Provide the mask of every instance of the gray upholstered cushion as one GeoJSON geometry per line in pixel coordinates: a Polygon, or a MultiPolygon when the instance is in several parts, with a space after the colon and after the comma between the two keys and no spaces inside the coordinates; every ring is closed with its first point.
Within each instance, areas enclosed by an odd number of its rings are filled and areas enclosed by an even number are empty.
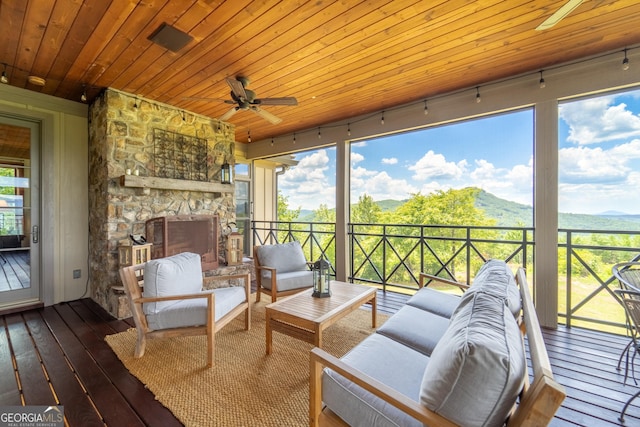
{"type": "MultiPolygon", "coordinates": [[[[277,274],[295,271],[308,270],[305,257],[299,242],[294,241],[288,243],[272,245],[265,245],[257,247],[257,254],[260,265],[270,267],[276,269],[277,274]]],[[[263,277],[267,272],[263,270],[263,277]]]]}
{"type": "MultiPolygon", "coordinates": [[[[277,283],[276,284],[278,292],[296,289],[307,288],[313,286],[313,272],[307,269],[302,271],[296,271],[281,273],[277,273],[276,276],[277,283]]],[[[267,271],[261,283],[263,288],[271,289],[271,273],[267,271]]]]}
{"type": "MultiPolygon", "coordinates": [[[[154,330],[201,325],[206,325],[206,320],[207,298],[198,298],[194,299],[183,300],[176,302],[157,313],[146,316],[150,328],[154,330]]],[[[218,320],[240,304],[246,301],[246,295],[243,287],[229,287],[227,288],[220,288],[213,290],[215,297],[215,313],[214,320],[218,320]]]]}
{"type": "Polygon", "coordinates": [[[431,359],[424,373],[420,397],[420,401],[429,408],[460,425],[467,426],[502,426],[522,387],[527,368],[521,334],[516,321],[504,303],[504,299],[482,292],[476,292],[473,297],[452,319],[449,327],[431,355],[431,359]]]}
{"type": "Polygon", "coordinates": [[[430,356],[439,341],[449,326],[449,319],[427,311],[409,305],[405,305],[382,325],[377,332],[405,345],[428,356],[430,356]]]}
{"type": "Polygon", "coordinates": [[[519,316],[521,309],[521,298],[519,289],[515,281],[514,275],[507,264],[501,260],[489,260],[479,270],[471,286],[462,297],[456,312],[462,309],[467,303],[473,299],[473,295],[479,292],[486,293],[501,298],[514,316],[515,317],[519,316]]]}
{"type": "Polygon", "coordinates": [[[428,311],[443,317],[450,318],[455,309],[458,305],[460,301],[460,295],[452,294],[429,288],[423,287],[410,298],[405,304],[428,311]]]}
{"type": "MultiPolygon", "coordinates": [[[[145,265],[144,272],[144,282],[143,297],[150,297],[165,296],[196,293],[202,291],[203,281],[200,255],[193,253],[186,252],[164,258],[156,259],[148,261],[145,265]]],[[[142,304],[144,311],[147,315],[156,313],[175,303],[174,301],[169,301],[165,302],[155,302],[142,304]]]]}
{"type": "MultiPolygon", "coordinates": [[[[417,402],[419,398],[421,377],[430,358],[380,334],[373,333],[341,359],[347,364],[382,382],[417,402]]],[[[384,402],[333,371],[326,369],[322,379],[323,393],[323,402],[350,426],[372,427],[409,426],[423,427],[423,425],[403,412],[384,402]]]]}

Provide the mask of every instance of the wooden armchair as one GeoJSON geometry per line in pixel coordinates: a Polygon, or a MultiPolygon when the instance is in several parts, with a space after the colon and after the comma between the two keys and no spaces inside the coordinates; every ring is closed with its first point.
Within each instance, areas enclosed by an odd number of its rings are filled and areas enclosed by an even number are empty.
{"type": "Polygon", "coordinates": [[[289,243],[269,245],[254,246],[253,251],[257,287],[256,302],[260,301],[262,293],[270,295],[272,303],[280,296],[284,296],[296,293],[313,286],[313,273],[310,268],[311,263],[307,262],[299,242],[294,241],[289,243]]]}
{"type": "Polygon", "coordinates": [[[147,339],[164,338],[179,336],[207,335],[207,366],[211,367],[214,363],[215,333],[240,314],[245,313],[245,329],[250,330],[250,307],[249,302],[251,278],[249,274],[208,277],[207,280],[243,279],[244,287],[234,286],[204,291],[200,255],[192,253],[183,253],[169,257],[153,260],[143,264],[121,268],[120,273],[137,331],[137,340],[134,356],[138,358],[144,356],[147,339]]]}

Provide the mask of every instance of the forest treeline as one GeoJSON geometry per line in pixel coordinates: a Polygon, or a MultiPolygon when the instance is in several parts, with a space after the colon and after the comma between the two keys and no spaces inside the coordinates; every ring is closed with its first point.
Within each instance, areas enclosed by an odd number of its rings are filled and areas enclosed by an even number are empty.
{"type": "MultiPolygon", "coordinates": [[[[427,195],[417,193],[391,210],[383,210],[370,195],[364,194],[351,206],[350,219],[353,242],[354,276],[381,283],[415,284],[415,275],[421,271],[438,271],[444,263],[454,275],[466,271],[467,266],[475,272],[485,258],[512,258],[513,262],[532,264],[533,247],[532,219],[516,216],[527,215],[526,211],[515,209],[510,201],[501,210],[489,201],[495,197],[478,188],[438,190],[427,195]],[[499,228],[506,222],[501,217],[509,216],[510,229],[499,228]]],[[[621,251],[616,248],[640,248],[640,233],[622,234],[618,231],[637,230],[634,223],[622,221],[618,225],[625,228],[609,233],[592,233],[596,228],[580,233],[573,233],[571,244],[575,248],[571,266],[573,275],[588,275],[590,269],[602,275],[610,274],[611,265],[631,258],[640,252],[621,251]]],[[[287,197],[278,193],[278,221],[300,222],[301,208],[291,209],[287,197]]],[[[335,224],[335,211],[323,204],[313,211],[312,220],[307,215],[304,221],[335,224]]],[[[330,234],[319,234],[315,242],[330,260],[335,256],[334,243],[330,234]]],[[[559,274],[566,274],[567,268],[566,233],[559,233],[559,274]]],[[[315,230],[323,230],[317,224],[315,230]]]]}

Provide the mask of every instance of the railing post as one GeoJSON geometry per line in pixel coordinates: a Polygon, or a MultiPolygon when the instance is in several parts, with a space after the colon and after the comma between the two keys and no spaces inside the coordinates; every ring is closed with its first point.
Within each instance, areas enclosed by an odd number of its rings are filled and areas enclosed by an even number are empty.
{"type": "Polygon", "coordinates": [[[471,283],[470,277],[471,275],[471,267],[470,263],[471,253],[471,227],[466,226],[466,243],[465,241],[466,246],[466,283],[469,284],[471,283]]]}
{"type": "Polygon", "coordinates": [[[572,235],[571,231],[567,231],[566,238],[566,304],[566,326],[571,327],[572,314],[571,297],[571,287],[572,265],[571,259],[572,249],[572,235]]]}
{"type": "Polygon", "coordinates": [[[387,236],[387,227],[385,224],[383,227],[383,237],[382,235],[383,241],[382,249],[383,255],[383,261],[382,272],[383,282],[382,287],[384,292],[386,292],[386,277],[387,279],[386,270],[386,258],[387,236]]]}

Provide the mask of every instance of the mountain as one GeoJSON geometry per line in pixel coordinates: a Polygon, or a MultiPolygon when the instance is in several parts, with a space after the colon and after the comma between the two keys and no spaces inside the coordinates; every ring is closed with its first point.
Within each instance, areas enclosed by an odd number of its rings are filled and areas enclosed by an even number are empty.
{"type": "MultiPolygon", "coordinates": [[[[607,212],[607,213],[596,215],[564,213],[559,213],[558,224],[558,228],[563,229],[608,230],[619,230],[640,231],[640,215],[632,215],[607,212]]],[[[498,226],[504,226],[508,227],[519,226],[531,227],[533,223],[533,207],[501,199],[481,189],[476,199],[476,207],[482,209],[488,217],[496,219],[498,226]]]]}
{"type": "MultiPolygon", "coordinates": [[[[504,227],[533,227],[533,210],[532,206],[522,204],[502,199],[481,189],[476,198],[475,206],[483,211],[488,217],[496,220],[496,225],[504,227]]],[[[617,230],[640,231],[640,215],[632,215],[611,211],[596,215],[564,213],[559,213],[558,224],[559,229],[605,230],[617,230]]],[[[407,201],[401,201],[388,199],[376,202],[383,212],[392,212],[407,201]]],[[[313,222],[315,218],[314,210],[302,210],[297,221],[313,222]]]]}

